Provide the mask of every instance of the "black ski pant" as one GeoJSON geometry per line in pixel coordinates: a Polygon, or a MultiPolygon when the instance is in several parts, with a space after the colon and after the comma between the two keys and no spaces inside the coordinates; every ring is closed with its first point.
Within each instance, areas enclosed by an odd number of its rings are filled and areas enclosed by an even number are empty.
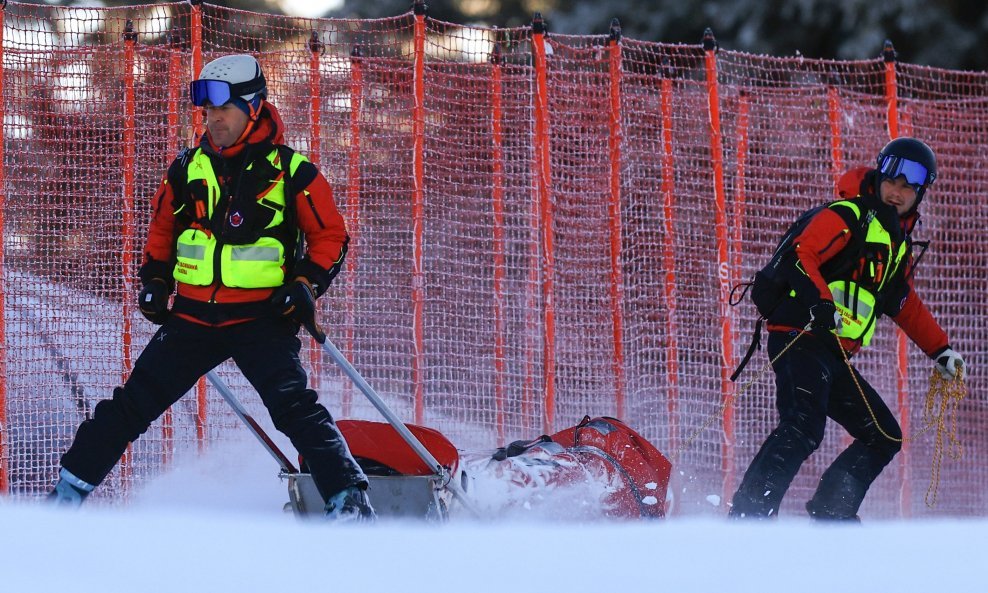
{"type": "Polygon", "coordinates": [[[61,460],[62,467],[94,486],[100,484],[123,455],[128,445],[148,430],[149,425],[193,387],[202,375],[231,357],[259,395],[277,429],[287,436],[306,462],[320,493],[326,498],[349,486],[366,487],[367,478],[352,456],[343,437],[327,409],[318,402],[316,392],[307,388],[307,377],[299,359],[298,324],[274,316],[222,327],[203,326],[172,315],[154,336],[136,361],[133,371],[123,386],[114,390],[113,397],[96,404],[92,418],[79,425],[74,441],[61,460]]]}
{"type": "MultiPolygon", "coordinates": [[[[776,376],[776,404],[780,420],[750,464],[734,497],[730,515],[734,517],[765,517],[777,515],[784,496],[801,465],[820,446],[828,417],[839,423],[855,440],[841,453],[823,474],[813,498],[807,503],[807,509],[814,517],[832,519],[854,519],[870,485],[901,448],[901,428],[883,400],[855,369],[849,367],[838,350],[836,340],[832,346],[825,342],[833,337],[803,334],[773,365],[776,376]]],[[[797,336],[799,332],[770,332],[767,350],[773,360],[797,336]]]]}

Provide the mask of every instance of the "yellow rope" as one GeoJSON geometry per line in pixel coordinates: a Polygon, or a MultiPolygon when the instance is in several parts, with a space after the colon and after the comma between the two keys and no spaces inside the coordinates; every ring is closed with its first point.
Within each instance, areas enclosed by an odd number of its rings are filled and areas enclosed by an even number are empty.
{"type": "Polygon", "coordinates": [[[793,346],[798,339],[808,332],[802,329],[780,352],[760,369],[750,380],[745,383],[733,394],[727,397],[724,402],[720,407],[718,414],[710,414],[706,422],[698,428],[686,439],[677,448],[673,454],[673,463],[678,466],[681,452],[689,447],[703,431],[705,431],[714,421],[723,416],[724,412],[733,404],[735,400],[740,399],[761,376],[789,349],[793,346]]]}
{"type": "Polygon", "coordinates": [[[944,434],[947,416],[950,415],[950,430],[948,436],[947,454],[954,460],[959,460],[963,451],[957,436],[957,411],[959,404],[967,395],[967,389],[963,379],[963,367],[958,367],[956,376],[950,379],[945,378],[935,367],[930,373],[930,387],[926,395],[923,418],[928,423],[911,437],[900,438],[889,435],[881,426],[859,382],[851,364],[845,354],[844,359],[868,411],[879,432],[889,440],[902,443],[913,441],[933,428],[936,428],[930,483],[924,499],[928,507],[936,506],[944,448],[944,434]]]}
{"type": "Polygon", "coordinates": [[[960,402],[966,397],[968,392],[963,377],[963,367],[957,367],[957,375],[951,379],[947,379],[935,368],[930,375],[930,387],[926,397],[924,409],[924,419],[937,426],[937,430],[934,445],[930,484],[924,499],[927,506],[932,507],[936,504],[938,492],[942,459],[945,450],[952,460],[959,460],[964,452],[957,435],[957,413],[960,402]],[[946,448],[944,444],[944,433],[948,414],[950,423],[946,448]]]}
{"type": "Polygon", "coordinates": [[[957,411],[959,404],[967,395],[967,389],[963,377],[963,367],[958,367],[956,376],[950,379],[945,378],[937,368],[932,369],[930,377],[930,387],[926,395],[923,418],[928,423],[911,437],[896,438],[884,431],[867,399],[850,362],[842,349],[847,366],[873,421],[881,434],[890,440],[903,443],[912,441],[936,427],[930,484],[924,500],[928,507],[933,507],[936,503],[940,478],[940,473],[944,451],[944,436],[946,417],[950,415],[950,430],[948,436],[947,454],[954,460],[959,460],[963,451],[957,436],[957,411]]]}
{"type": "MultiPolygon", "coordinates": [[[[933,428],[937,426],[936,421],[930,421],[920,429],[915,431],[912,437],[896,437],[889,434],[883,429],[860,384],[854,369],[843,348],[841,348],[841,352],[844,358],[845,363],[849,369],[852,379],[856,386],[868,412],[879,433],[889,440],[896,442],[903,443],[912,442],[933,428]]],[[[935,368],[933,372],[939,373],[935,368]]]]}
{"type": "MultiPolygon", "coordinates": [[[[949,442],[947,453],[952,459],[959,460],[962,454],[962,448],[957,437],[957,409],[960,402],[967,394],[967,389],[963,379],[963,368],[959,366],[956,377],[948,380],[934,367],[930,379],[930,388],[927,394],[924,409],[924,419],[928,423],[911,437],[895,437],[889,434],[883,429],[860,384],[845,350],[841,346],[840,350],[853,380],[872,419],[879,432],[886,438],[893,441],[903,443],[914,440],[933,428],[937,428],[935,440],[933,464],[931,472],[931,482],[925,498],[926,504],[931,507],[936,504],[942,458],[944,451],[943,435],[945,427],[946,417],[950,413],[950,431],[948,437],[949,442]],[[936,405],[937,396],[941,396],[939,406],[936,405]]],[[[752,386],[807,330],[802,330],[789,343],[734,394],[727,397],[720,407],[719,414],[711,414],[705,422],[677,447],[673,455],[673,463],[678,465],[681,452],[687,448],[717,419],[738,399],[742,397],[752,386]]]]}

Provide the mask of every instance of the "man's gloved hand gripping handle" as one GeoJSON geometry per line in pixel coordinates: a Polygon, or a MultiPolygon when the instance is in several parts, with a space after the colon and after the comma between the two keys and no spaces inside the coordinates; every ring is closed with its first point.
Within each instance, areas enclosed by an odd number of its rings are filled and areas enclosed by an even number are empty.
{"type": "Polygon", "coordinates": [[[315,302],[315,291],[309,281],[303,275],[298,277],[281,287],[273,294],[271,300],[277,313],[282,316],[293,320],[301,324],[318,342],[323,343],[326,338],[325,334],[318,325],[315,318],[316,309],[315,302]]]}

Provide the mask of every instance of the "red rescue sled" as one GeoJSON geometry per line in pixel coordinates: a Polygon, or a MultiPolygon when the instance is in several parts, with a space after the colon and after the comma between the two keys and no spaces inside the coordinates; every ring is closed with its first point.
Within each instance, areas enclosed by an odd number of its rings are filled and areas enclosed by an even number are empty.
{"type": "MultiPolygon", "coordinates": [[[[530,441],[518,441],[491,454],[476,455],[465,464],[456,448],[439,431],[403,423],[327,337],[316,326],[306,328],[388,422],[344,420],[337,423],[353,454],[370,479],[370,499],[379,517],[406,517],[444,520],[450,516],[451,502],[477,519],[484,516],[483,507],[489,508],[491,517],[509,510],[553,509],[561,518],[663,518],[671,464],[658,450],[631,428],[615,418],[586,416],[577,426],[530,441]]],[[[207,372],[207,377],[281,468],[281,476],[289,481],[289,507],[298,515],[322,515],[325,504],[303,462],[297,470],[262,429],[214,371],[207,372]]]]}
{"type": "MultiPolygon", "coordinates": [[[[547,518],[588,519],[598,518],[647,519],[663,518],[671,464],[651,443],[618,419],[586,416],[577,426],[529,441],[518,441],[489,453],[460,453],[440,432],[421,426],[405,425],[443,467],[442,475],[431,470],[388,423],[341,419],[338,424],[353,454],[370,478],[370,498],[380,517],[422,518],[443,520],[461,513],[442,476],[456,480],[474,507],[470,512],[485,518],[532,516],[547,518]]],[[[289,480],[290,506],[299,515],[322,513],[323,503],[309,475],[305,472],[281,475],[289,480]]]]}

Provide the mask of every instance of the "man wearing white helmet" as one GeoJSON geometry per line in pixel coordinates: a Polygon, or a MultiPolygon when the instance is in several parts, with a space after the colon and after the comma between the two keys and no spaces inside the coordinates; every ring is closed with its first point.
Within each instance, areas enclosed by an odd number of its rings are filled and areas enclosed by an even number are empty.
{"type": "Polygon", "coordinates": [[[299,325],[315,329],[315,300],[325,292],[340,269],[350,240],[334,202],[330,185],[309,160],[284,145],[284,126],[276,108],[267,99],[266,82],[258,61],[248,55],[229,55],[209,62],[190,86],[191,103],[205,109],[206,131],[195,148],[185,150],[170,166],[152,201],[153,210],[140,275],[143,286],[138,298],[142,315],[161,327],[145,348],[125,384],[97,405],[92,418],[81,423],[74,441],[61,460],[60,479],[51,495],[56,502],[78,505],[107,476],[129,445],[208,371],[231,357],[260,395],[277,429],[287,435],[305,460],[326,503],[327,516],[339,520],[363,520],[375,517],[366,493],[367,480],[326,408],[310,388],[299,360],[299,325]],[[169,296],[178,289],[170,310],[169,296]]]}

